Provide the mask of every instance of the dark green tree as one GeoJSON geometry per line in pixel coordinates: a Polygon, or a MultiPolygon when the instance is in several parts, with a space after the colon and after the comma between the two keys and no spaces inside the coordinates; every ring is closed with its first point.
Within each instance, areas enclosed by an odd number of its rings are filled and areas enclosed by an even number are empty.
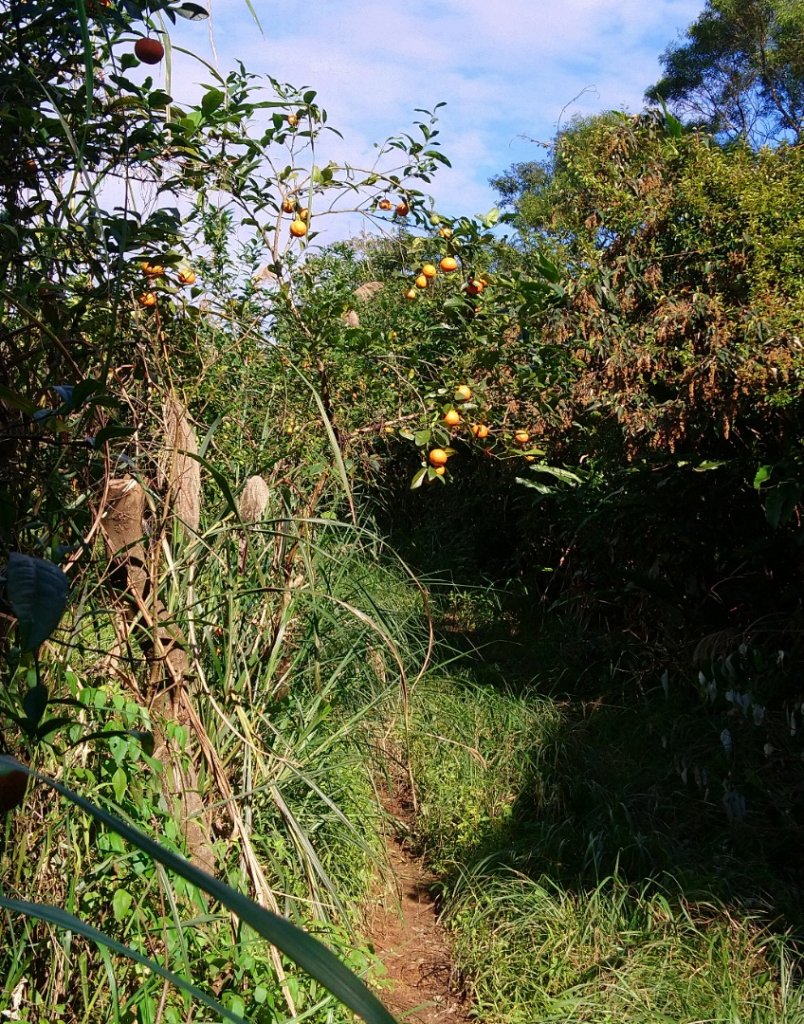
{"type": "Polygon", "coordinates": [[[688,29],[684,39],[668,47],[660,59],[665,75],[645,93],[650,102],[665,102],[681,118],[725,138],[743,137],[753,145],[800,140],[804,126],[804,4],[799,0],[707,0],[704,11],[688,29]]]}

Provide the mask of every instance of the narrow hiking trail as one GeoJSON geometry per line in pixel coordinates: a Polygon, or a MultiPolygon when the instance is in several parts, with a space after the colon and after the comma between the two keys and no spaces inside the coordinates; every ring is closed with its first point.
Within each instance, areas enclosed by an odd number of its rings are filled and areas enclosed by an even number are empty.
{"type": "MultiPolygon", "coordinates": [[[[431,887],[436,880],[420,858],[411,853],[395,829],[387,838],[388,869],[381,880],[367,920],[367,936],[387,972],[388,987],[381,994],[384,1003],[400,1022],[414,1022],[418,1024],[460,1024],[470,1021],[469,1008],[459,990],[459,980],[452,960],[446,932],[439,922],[431,887]]],[[[391,819],[407,826],[411,822],[412,808],[396,794],[385,792],[382,801],[391,819]]]]}

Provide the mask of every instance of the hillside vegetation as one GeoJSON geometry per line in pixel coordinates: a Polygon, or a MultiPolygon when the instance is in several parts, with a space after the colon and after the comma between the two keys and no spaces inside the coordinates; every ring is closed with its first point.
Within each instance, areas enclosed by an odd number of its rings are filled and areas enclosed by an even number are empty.
{"type": "MultiPolygon", "coordinates": [[[[365,937],[365,914],[386,863],[387,816],[379,793],[394,787],[416,810],[407,843],[429,861],[470,1011],[483,1022],[802,1022],[804,782],[801,576],[804,157],[796,132],[795,12],[768,4],[773,75],[739,79],[758,113],[740,133],[722,112],[680,121],[710,73],[699,26],[690,37],[699,78],[656,85],[656,108],[575,120],[555,137],[544,162],[514,166],[494,181],[501,205],[480,217],[444,216],[426,190],[443,164],[436,111],[379,146],[371,168],[317,163],[328,120],[315,92],[238,70],[224,77],[209,69],[199,104],[183,103],[156,84],[147,67],[170,58],[161,24],[204,15],[195,3],[126,1],[32,7],[0,1],[0,798],[0,1012],[25,1022],[342,1021],[393,1022],[382,1006],[383,971],[365,937]],[[321,225],[357,209],[368,230],[353,240],[320,246],[321,225]],[[784,118],[762,97],[783,79],[784,118]]],[[[727,47],[734,4],[706,7],[727,47]]]]}

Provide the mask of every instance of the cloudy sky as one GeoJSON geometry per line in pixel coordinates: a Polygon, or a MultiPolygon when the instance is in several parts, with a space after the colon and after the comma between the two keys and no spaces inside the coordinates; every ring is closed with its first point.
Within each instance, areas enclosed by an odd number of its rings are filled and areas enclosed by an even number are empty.
{"type": "MultiPolygon", "coordinates": [[[[454,168],[439,172],[431,188],[439,210],[448,215],[484,212],[495,203],[488,179],[517,161],[536,158],[543,152],[537,143],[551,139],[560,118],[614,108],[640,110],[642,93],[659,75],[658,56],[702,10],[703,0],[442,0],[439,4],[410,0],[402,4],[379,0],[251,0],[264,30],[260,34],[244,0],[213,0],[210,22],[180,22],[170,33],[174,43],[198,53],[225,74],[239,58],[250,71],[317,90],[319,103],[346,138],[330,155],[358,163],[370,156],[373,143],[407,128],[418,117],[413,110],[447,102],[440,112],[440,141],[454,168]]],[[[176,98],[190,95],[195,84],[210,80],[203,67],[176,52],[171,90],[176,98]]]]}

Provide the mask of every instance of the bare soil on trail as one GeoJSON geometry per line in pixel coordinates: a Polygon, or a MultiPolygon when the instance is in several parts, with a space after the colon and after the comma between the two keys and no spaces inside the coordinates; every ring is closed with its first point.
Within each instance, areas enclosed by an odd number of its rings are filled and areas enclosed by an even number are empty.
{"type": "MultiPolygon", "coordinates": [[[[469,1008],[459,991],[459,982],[452,960],[446,933],[440,924],[432,890],[435,878],[396,834],[388,836],[388,869],[380,883],[367,919],[367,936],[386,969],[388,985],[380,994],[383,1002],[399,1021],[411,1024],[463,1024],[470,1021],[469,1008]]],[[[405,823],[410,823],[412,810],[398,795],[385,793],[382,801],[391,817],[405,823]]]]}

